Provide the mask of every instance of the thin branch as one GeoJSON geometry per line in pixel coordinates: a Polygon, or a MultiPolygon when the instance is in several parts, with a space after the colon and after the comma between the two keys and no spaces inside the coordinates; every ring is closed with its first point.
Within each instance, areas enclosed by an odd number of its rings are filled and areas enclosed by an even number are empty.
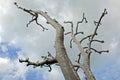
{"type": "Polygon", "coordinates": [[[71,25],[71,35],[72,39],[70,41],[70,47],[72,45],[72,41],[75,42],[75,43],[78,47],[82,55],[85,56],[85,54],[84,50],[82,46],[76,38],[75,36],[80,33],[84,33],[83,32],[79,32],[75,33],[73,31],[73,22],[71,21],[66,21],[63,23],[70,23],[71,25]]]}
{"type": "Polygon", "coordinates": [[[72,48],[72,43],[73,39],[71,39],[70,42],[70,48],[72,48]]]}
{"type": "Polygon", "coordinates": [[[50,57],[54,59],[55,57],[54,58],[48,50],[48,57],[50,57]]]}
{"type": "Polygon", "coordinates": [[[96,21],[96,27],[92,35],[91,34],[90,40],[88,46],[88,50],[89,52],[87,53],[91,53],[90,48],[91,50],[91,44],[94,38],[97,34],[98,27],[99,27],[103,18],[107,13],[107,10],[105,8],[104,11],[100,17],[98,21],[97,23],[96,21]]]}
{"type": "Polygon", "coordinates": [[[75,62],[80,63],[81,55],[81,53],[79,53],[78,58],[75,62]]]}
{"type": "MultiPolygon", "coordinates": [[[[98,22],[96,21],[94,21],[94,25],[97,26],[98,22]]],[[[100,22],[99,26],[102,25],[100,22]]]]}
{"type": "MultiPolygon", "coordinates": [[[[95,52],[96,52],[100,54],[104,53],[102,52],[107,52],[108,53],[110,51],[106,50],[99,51],[93,48],[89,48],[95,52]]],[[[89,47],[84,47],[84,49],[88,48],[89,47]]]]}
{"type": "Polygon", "coordinates": [[[76,34],[78,32],[78,28],[80,23],[83,23],[84,20],[86,24],[88,22],[85,16],[85,13],[83,13],[83,17],[82,20],[77,22],[76,30],[76,34]]]}
{"type": "MultiPolygon", "coordinates": [[[[73,27],[73,22],[71,21],[64,21],[64,23],[70,23],[71,25],[71,32],[69,32],[65,34],[70,34],[71,33],[72,36],[74,34],[73,27]]],[[[70,48],[72,48],[72,43],[73,39],[71,39],[70,42],[70,48]]]]}
{"type": "MultiPolygon", "coordinates": [[[[78,58],[75,62],[78,62],[76,63],[81,64],[80,61],[81,57],[81,53],[79,53],[78,58]]],[[[77,72],[80,67],[77,67],[76,70],[77,72]]]]}
{"type": "Polygon", "coordinates": [[[14,2],[14,3],[18,9],[20,9],[28,13],[29,13],[29,14],[34,16],[35,14],[32,10],[28,10],[19,6],[18,6],[17,2],[14,2]]]}
{"type": "Polygon", "coordinates": [[[72,32],[69,32],[65,33],[65,35],[67,35],[71,33],[72,32]]]}
{"type": "Polygon", "coordinates": [[[84,32],[78,32],[74,34],[75,36],[79,34],[84,34],[84,32]]]}
{"type": "Polygon", "coordinates": [[[40,27],[44,30],[42,31],[47,30],[48,30],[48,29],[44,27],[39,23],[38,22],[38,13],[35,13],[34,11],[23,8],[19,6],[18,5],[15,1],[14,5],[15,4],[17,8],[22,10],[30,14],[31,16],[32,14],[32,20],[29,21],[26,26],[28,27],[28,25],[32,23],[34,21],[35,21],[37,25],[42,26],[40,27]]]}
{"type": "Polygon", "coordinates": [[[92,40],[92,42],[97,42],[104,43],[103,39],[102,41],[100,40],[92,40]]]}
{"type": "Polygon", "coordinates": [[[51,65],[48,65],[49,69],[48,71],[51,72],[52,70],[51,65]]]}
{"type": "Polygon", "coordinates": [[[97,23],[96,21],[96,27],[92,36],[92,40],[97,33],[97,30],[99,26],[100,25],[103,18],[107,13],[107,10],[105,8],[104,11],[98,21],[97,23]]]}
{"type": "Polygon", "coordinates": [[[91,35],[89,35],[85,37],[80,40],[80,44],[81,43],[86,39],[89,38],[90,40],[91,35]]]}
{"type": "Polygon", "coordinates": [[[64,23],[70,23],[71,25],[71,33],[73,34],[74,33],[73,28],[73,22],[71,21],[64,21],[64,23]]]}

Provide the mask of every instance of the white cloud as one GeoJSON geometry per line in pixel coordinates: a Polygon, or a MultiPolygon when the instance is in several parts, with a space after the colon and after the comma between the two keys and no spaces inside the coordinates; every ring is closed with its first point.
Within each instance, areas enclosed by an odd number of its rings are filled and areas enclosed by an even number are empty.
{"type": "Polygon", "coordinates": [[[7,52],[8,50],[8,49],[6,45],[1,45],[1,48],[3,52],[7,52]]]}
{"type": "Polygon", "coordinates": [[[25,74],[27,70],[26,66],[22,64],[19,63],[18,60],[11,61],[9,58],[4,58],[0,57],[0,75],[2,78],[2,80],[18,80],[20,78],[23,80],[25,80],[25,74]]]}
{"type": "Polygon", "coordinates": [[[10,61],[10,60],[6,58],[1,58],[0,56],[0,71],[3,70],[4,66],[8,66],[7,65],[10,61]]]}
{"type": "Polygon", "coordinates": [[[10,0],[0,0],[0,11],[1,13],[0,14],[7,14],[8,12],[9,7],[10,9],[9,5],[10,6],[12,1],[10,0]]]}
{"type": "Polygon", "coordinates": [[[12,63],[11,65],[10,59],[6,58],[4,58],[0,57],[0,74],[6,74],[4,73],[9,72],[13,65],[12,63]]]}
{"type": "Polygon", "coordinates": [[[47,72],[44,72],[43,76],[44,80],[64,80],[63,76],[61,72],[58,68],[53,67],[51,72],[45,71],[47,72]]]}
{"type": "Polygon", "coordinates": [[[110,44],[110,49],[114,50],[118,47],[118,43],[119,44],[117,40],[113,39],[111,43],[110,44]]]}

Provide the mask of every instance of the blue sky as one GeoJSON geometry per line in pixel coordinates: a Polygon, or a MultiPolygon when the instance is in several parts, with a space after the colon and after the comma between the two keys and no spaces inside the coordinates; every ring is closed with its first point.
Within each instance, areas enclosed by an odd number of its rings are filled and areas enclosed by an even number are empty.
{"type": "MultiPolygon", "coordinates": [[[[91,33],[95,27],[93,23],[94,20],[98,20],[104,8],[107,8],[108,12],[108,14],[103,20],[99,30],[98,29],[99,34],[97,38],[105,40],[105,43],[101,45],[100,44],[96,44],[93,46],[100,50],[103,49],[109,49],[110,52],[101,55],[97,54],[93,54],[91,58],[91,67],[94,74],[97,80],[120,80],[120,67],[119,69],[120,63],[120,53],[119,49],[120,45],[120,36],[119,34],[120,30],[120,26],[119,21],[120,17],[119,12],[120,14],[120,1],[118,0],[65,0],[31,0],[33,1],[27,0],[0,0],[0,80],[64,80],[62,73],[58,66],[52,66],[53,68],[52,72],[48,72],[48,68],[39,68],[33,69],[33,67],[31,66],[27,67],[24,63],[22,64],[18,62],[19,57],[20,58],[24,58],[23,59],[28,57],[33,61],[38,61],[42,60],[40,56],[47,55],[48,50],[49,51],[54,55],[55,55],[54,44],[55,31],[51,26],[46,24],[44,19],[40,16],[39,21],[46,27],[50,30],[43,32],[42,33],[42,29],[33,23],[32,23],[27,29],[26,24],[31,18],[32,17],[22,11],[18,10],[13,4],[14,1],[17,1],[19,5],[20,5],[26,8],[31,9],[47,11],[49,15],[59,21],[65,28],[66,32],[70,30],[70,28],[65,26],[67,26],[63,22],[68,20],[72,20],[76,26],[76,22],[82,18],[82,14],[84,11],[88,20],[88,24],[82,24],[81,27],[81,31],[85,31],[86,35],[91,33]]],[[[77,55],[77,51],[76,47],[72,49],[69,48],[69,38],[67,35],[65,38],[65,45],[67,49],[68,54],[71,60],[75,60],[75,59],[77,55]],[[74,54],[72,53],[76,53],[76,55],[74,54]]],[[[84,75],[80,74],[81,78],[84,80],[84,75]]]]}

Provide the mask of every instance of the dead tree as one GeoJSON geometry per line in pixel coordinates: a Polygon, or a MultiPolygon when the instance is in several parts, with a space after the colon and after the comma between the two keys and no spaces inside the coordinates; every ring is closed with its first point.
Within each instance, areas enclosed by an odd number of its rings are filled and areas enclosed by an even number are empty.
{"type": "Polygon", "coordinates": [[[100,51],[97,50],[90,45],[95,42],[104,43],[104,41],[94,39],[94,37],[98,35],[97,32],[98,29],[101,24],[101,21],[103,18],[107,13],[106,9],[104,9],[104,11],[100,17],[98,21],[94,21],[94,23],[96,27],[93,33],[79,40],[75,37],[80,34],[85,34],[82,32],[78,32],[79,24],[84,22],[86,23],[88,22],[86,18],[84,12],[83,14],[83,18],[82,20],[77,22],[76,30],[74,32],[73,27],[73,22],[71,21],[66,21],[63,23],[67,23],[71,24],[71,31],[67,33],[64,34],[64,27],[56,20],[51,18],[47,13],[40,10],[38,11],[33,10],[29,9],[26,9],[22,7],[18,6],[18,5],[15,1],[14,5],[15,4],[17,8],[23,10],[23,11],[29,13],[32,17],[32,21],[31,19],[27,25],[28,28],[29,24],[35,21],[37,25],[41,26],[41,27],[43,31],[48,30],[48,29],[41,25],[38,21],[38,19],[39,15],[45,18],[48,21],[45,23],[52,25],[52,26],[56,31],[55,45],[54,45],[56,52],[56,57],[52,56],[50,52],[49,51],[47,56],[42,56],[43,60],[42,62],[33,62],[28,59],[30,58],[24,59],[19,59],[19,62],[26,62],[27,64],[27,66],[33,65],[34,69],[36,67],[48,67],[50,72],[52,69],[51,65],[55,64],[57,63],[60,67],[64,76],[65,80],[81,80],[77,73],[78,69],[82,69],[85,75],[86,79],[87,80],[95,80],[95,78],[93,74],[92,73],[90,66],[90,58],[91,54],[93,51],[100,54],[104,52],[109,52],[108,50],[104,50],[100,51]],[[74,64],[73,65],[67,54],[66,49],[64,45],[64,35],[69,35],[67,34],[71,34],[70,47],[71,49],[73,41],[77,46],[79,50],[78,60],[77,58],[76,62],[78,63],[74,64]],[[88,40],[88,43],[83,48],[82,43],[82,42],[86,40],[88,40]],[[82,62],[81,60],[80,62],[82,56],[83,58],[82,62]]]}

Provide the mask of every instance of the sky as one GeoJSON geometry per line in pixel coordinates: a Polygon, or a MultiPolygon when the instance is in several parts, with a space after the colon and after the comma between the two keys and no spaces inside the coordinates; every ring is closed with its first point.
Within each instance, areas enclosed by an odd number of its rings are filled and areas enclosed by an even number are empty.
{"type": "MultiPolygon", "coordinates": [[[[48,51],[52,53],[55,57],[54,41],[55,35],[55,31],[52,26],[46,24],[46,23],[45,19],[40,16],[39,21],[40,23],[48,29],[47,31],[43,32],[41,28],[34,23],[32,23],[27,29],[26,25],[27,23],[31,18],[31,16],[22,11],[17,9],[15,5],[12,3],[16,2],[23,7],[29,9],[46,11],[50,16],[60,22],[60,24],[64,26],[65,28],[65,32],[69,31],[70,29],[69,25],[64,24],[63,22],[69,20],[74,22],[74,26],[76,26],[77,21],[81,20],[83,11],[84,12],[89,24],[81,24],[80,29],[80,30],[85,32],[87,36],[87,34],[91,34],[91,33],[95,27],[93,23],[93,21],[98,20],[100,16],[104,9],[105,8],[107,9],[108,13],[103,19],[102,24],[98,30],[98,34],[99,34],[97,38],[105,40],[105,44],[96,44],[92,46],[97,48],[95,49],[100,49],[109,50],[109,53],[99,54],[93,53],[91,57],[91,66],[93,73],[95,76],[97,80],[120,80],[120,67],[119,69],[120,63],[120,53],[119,49],[120,45],[120,35],[119,37],[120,26],[119,21],[120,17],[119,12],[120,14],[120,1],[118,0],[65,0],[0,0],[0,80],[64,80],[64,78],[60,69],[58,66],[52,66],[52,71],[48,73],[48,68],[35,68],[35,70],[32,66],[26,67],[25,63],[21,64],[18,60],[22,58],[23,59],[29,57],[29,59],[36,62],[36,61],[40,61],[42,60],[41,56],[46,56],[48,51]]],[[[70,37],[69,36],[65,36],[65,46],[67,50],[68,55],[73,62],[77,57],[77,51],[76,47],[72,49],[69,48],[69,41],[70,37]]],[[[79,74],[83,80],[84,80],[84,75],[79,73],[79,74]]]]}

